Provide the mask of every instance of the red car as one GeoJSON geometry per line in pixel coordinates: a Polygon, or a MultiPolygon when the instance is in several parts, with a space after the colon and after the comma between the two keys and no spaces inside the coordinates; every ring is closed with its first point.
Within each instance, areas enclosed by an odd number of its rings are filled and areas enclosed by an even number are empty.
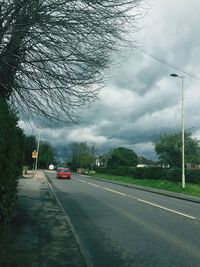
{"type": "Polygon", "coordinates": [[[57,173],[57,179],[71,179],[71,172],[69,168],[58,168],[57,173]]]}

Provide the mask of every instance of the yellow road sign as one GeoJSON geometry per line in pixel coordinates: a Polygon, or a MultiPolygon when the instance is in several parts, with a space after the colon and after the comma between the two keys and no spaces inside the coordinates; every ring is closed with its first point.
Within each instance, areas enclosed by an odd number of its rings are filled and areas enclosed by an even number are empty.
{"type": "Polygon", "coordinates": [[[38,157],[38,153],[35,149],[32,153],[32,158],[37,158],[38,157]]]}

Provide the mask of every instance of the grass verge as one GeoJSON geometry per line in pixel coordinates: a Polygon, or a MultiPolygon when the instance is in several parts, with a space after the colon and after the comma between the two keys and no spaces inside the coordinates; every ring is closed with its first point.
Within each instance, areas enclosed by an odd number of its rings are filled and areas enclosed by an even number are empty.
{"type": "Polygon", "coordinates": [[[90,176],[92,176],[98,178],[116,181],[126,183],[138,185],[143,186],[160,189],[174,192],[187,194],[188,195],[200,196],[200,185],[196,184],[187,183],[187,180],[186,182],[186,186],[183,190],[181,183],[182,182],[176,182],[165,180],[141,179],[136,179],[126,176],[116,176],[114,175],[100,174],[97,173],[90,176]]]}

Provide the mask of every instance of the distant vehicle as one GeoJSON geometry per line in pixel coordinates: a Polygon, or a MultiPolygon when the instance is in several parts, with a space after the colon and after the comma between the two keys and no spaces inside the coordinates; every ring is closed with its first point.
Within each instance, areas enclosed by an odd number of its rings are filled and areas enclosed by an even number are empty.
{"type": "Polygon", "coordinates": [[[57,170],[57,179],[71,179],[71,172],[69,168],[65,168],[59,167],[57,170]]]}
{"type": "Polygon", "coordinates": [[[52,164],[49,165],[49,170],[54,170],[54,165],[52,164]]]}

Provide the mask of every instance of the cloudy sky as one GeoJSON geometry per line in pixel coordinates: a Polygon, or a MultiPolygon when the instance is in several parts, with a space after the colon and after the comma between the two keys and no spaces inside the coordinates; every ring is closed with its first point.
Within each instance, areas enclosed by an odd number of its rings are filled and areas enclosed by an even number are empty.
{"type": "MultiPolygon", "coordinates": [[[[109,148],[121,146],[133,149],[137,154],[152,159],[156,158],[154,151],[154,143],[158,138],[161,133],[167,133],[176,132],[181,129],[181,79],[169,77],[170,73],[176,73],[185,77],[185,129],[191,131],[195,137],[200,139],[200,16],[200,1],[196,0],[147,0],[151,7],[145,17],[140,20],[140,26],[144,27],[133,36],[139,46],[139,50],[134,48],[128,48],[120,55],[124,57],[114,56],[115,66],[109,70],[110,78],[106,87],[103,88],[100,95],[100,101],[96,102],[88,109],[81,114],[80,123],[76,125],[72,125],[56,129],[41,129],[41,140],[47,140],[61,149],[71,142],[86,142],[95,143],[100,151],[105,151],[109,148]],[[153,58],[152,56],[157,56],[171,65],[175,65],[196,77],[192,77],[153,58]]],[[[37,130],[30,127],[22,122],[21,125],[28,134],[36,134],[37,130]]]]}

